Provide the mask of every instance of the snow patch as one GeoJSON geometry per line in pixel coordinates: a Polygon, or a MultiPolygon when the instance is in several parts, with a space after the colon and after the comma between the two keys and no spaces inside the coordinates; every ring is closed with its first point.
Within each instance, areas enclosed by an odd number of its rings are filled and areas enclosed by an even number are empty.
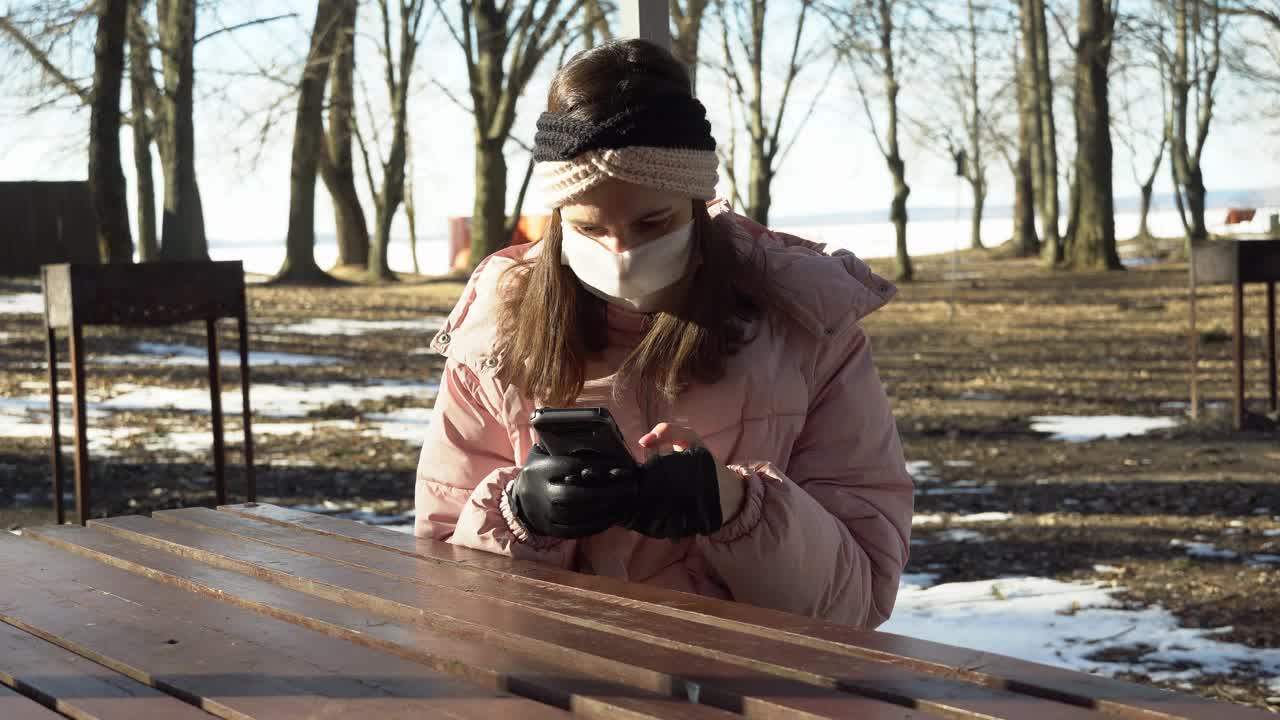
{"type": "Polygon", "coordinates": [[[1076,443],[1087,442],[1101,438],[1116,438],[1145,434],[1151,431],[1176,427],[1179,423],[1178,418],[1168,417],[1117,416],[1037,416],[1031,418],[1033,431],[1051,434],[1050,440],[1076,443]]]}
{"type": "Polygon", "coordinates": [[[1239,556],[1237,552],[1227,549],[1218,549],[1210,543],[1204,542],[1185,541],[1177,538],[1170,540],[1170,546],[1185,548],[1187,555],[1195,557],[1210,559],[1233,559],[1239,556]]]}
{"type": "MultiPolygon", "coordinates": [[[[132,354],[91,356],[92,361],[104,364],[155,365],[170,366],[207,366],[208,349],[178,344],[142,342],[136,344],[132,354]]],[[[276,365],[287,366],[315,366],[339,364],[344,361],[338,357],[279,352],[256,352],[250,349],[249,358],[251,367],[276,365]]],[[[219,364],[224,367],[239,367],[239,351],[226,350],[219,353],[219,364]]]]}
{"type": "Polygon", "coordinates": [[[934,573],[904,573],[901,578],[900,583],[900,592],[904,591],[923,590],[936,584],[937,580],[940,576],[934,573]]]}
{"type": "Polygon", "coordinates": [[[953,520],[959,522],[984,523],[1005,522],[1013,519],[1013,514],[1002,512],[984,512],[966,515],[956,516],[953,520]]]}
{"type": "Polygon", "coordinates": [[[1013,577],[993,580],[938,585],[924,589],[904,586],[899,593],[892,618],[877,630],[981,650],[1085,672],[1111,675],[1131,671],[1143,672],[1155,680],[1187,680],[1203,673],[1228,673],[1237,667],[1256,663],[1256,671],[1264,677],[1280,675],[1280,649],[1256,649],[1214,639],[1215,631],[1179,627],[1176,617],[1158,605],[1134,612],[1116,607],[1107,583],[1067,583],[1045,578],[1013,577]],[[1090,660],[1097,651],[1112,647],[1151,648],[1135,663],[1090,660]],[[1184,661],[1192,666],[1187,670],[1174,669],[1184,661]]]}
{"type": "Polygon", "coordinates": [[[378,413],[365,415],[366,419],[374,424],[374,428],[367,430],[365,434],[379,434],[384,437],[403,440],[420,446],[425,440],[425,433],[433,412],[432,408],[407,408],[388,413],[378,413]]]}
{"type": "MultiPolygon", "coordinates": [[[[434,395],[438,389],[438,383],[414,383],[391,381],[384,381],[365,386],[340,383],[316,384],[305,386],[290,386],[267,384],[255,384],[251,386],[250,401],[255,416],[284,417],[299,417],[337,402],[356,405],[365,400],[381,401],[392,397],[409,396],[420,398],[434,395]]],[[[210,413],[210,398],[207,390],[145,387],[116,396],[100,404],[101,409],[116,411],[140,411],[170,408],[183,412],[210,413]]],[[[223,413],[228,414],[240,414],[242,408],[241,391],[237,388],[222,394],[223,413]]]]}
{"type": "Polygon", "coordinates": [[[931,538],[945,542],[956,542],[960,543],[971,542],[986,542],[990,539],[978,531],[968,529],[956,528],[952,528],[936,534],[931,538]]]}
{"type": "Polygon", "coordinates": [[[935,514],[933,515],[914,515],[912,519],[912,525],[915,526],[932,525],[944,523],[944,516],[935,514]]]}
{"type": "Polygon", "coordinates": [[[908,461],[906,464],[906,469],[916,483],[927,483],[940,482],[941,478],[934,469],[931,461],[908,461]]]}
{"type": "Polygon", "coordinates": [[[360,335],[378,332],[403,331],[429,333],[433,334],[442,328],[448,316],[437,315],[413,320],[370,320],[323,318],[315,318],[299,323],[276,326],[274,331],[284,333],[325,336],[360,335]]]}
{"type": "Polygon", "coordinates": [[[18,293],[0,295],[0,314],[19,314],[44,315],[44,301],[41,293],[18,293]]]}

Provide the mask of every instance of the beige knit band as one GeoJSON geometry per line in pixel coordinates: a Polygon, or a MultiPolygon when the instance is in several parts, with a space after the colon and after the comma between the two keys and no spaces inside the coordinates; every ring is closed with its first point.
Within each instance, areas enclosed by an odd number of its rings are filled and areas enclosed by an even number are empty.
{"type": "Polygon", "coordinates": [[[683,194],[700,199],[713,199],[718,178],[718,162],[715,151],[632,146],[615,149],[603,149],[586,151],[568,161],[542,161],[535,166],[536,185],[551,208],[559,207],[611,178],[655,189],[683,194]]]}

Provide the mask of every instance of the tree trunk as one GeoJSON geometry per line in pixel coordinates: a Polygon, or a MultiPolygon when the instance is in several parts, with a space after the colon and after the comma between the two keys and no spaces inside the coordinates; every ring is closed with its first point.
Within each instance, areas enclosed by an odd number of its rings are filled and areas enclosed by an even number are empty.
{"type": "Polygon", "coordinates": [[[164,120],[166,131],[162,137],[168,150],[162,149],[161,155],[165,178],[165,196],[162,226],[161,257],[166,260],[186,260],[207,261],[209,257],[195,168],[193,113],[194,97],[194,68],[193,63],[196,17],[196,0],[159,0],[158,7],[165,88],[164,99],[164,120]]]}
{"type": "Polygon", "coordinates": [[[314,215],[315,187],[320,153],[322,149],[324,88],[328,77],[341,9],[341,0],[319,0],[309,51],[298,88],[298,108],[296,114],[291,162],[289,218],[286,241],[286,259],[273,281],[284,283],[328,283],[333,279],[319,268],[314,257],[314,215]]]}
{"type": "Polygon", "coordinates": [[[485,258],[510,244],[510,237],[505,235],[506,225],[507,164],[503,153],[505,134],[496,132],[493,125],[505,92],[503,57],[505,52],[506,27],[500,14],[491,1],[472,3],[472,15],[477,41],[476,81],[473,85],[473,97],[477,103],[475,141],[475,178],[476,186],[471,223],[471,246],[468,265],[473,268],[485,258]]]}
{"type": "Polygon", "coordinates": [[[138,258],[140,262],[150,262],[159,259],[159,246],[157,240],[155,210],[155,194],[151,150],[153,139],[148,109],[154,105],[154,99],[148,97],[153,80],[150,58],[151,45],[143,19],[147,0],[130,0],[129,5],[129,39],[133,150],[137,188],[138,258]]]}
{"type": "Polygon", "coordinates": [[[411,141],[411,136],[406,136],[406,163],[404,203],[409,235],[410,252],[412,264],[412,270],[415,275],[420,274],[420,269],[417,250],[416,209],[414,186],[413,151],[411,141]]]}
{"type": "Polygon", "coordinates": [[[895,227],[896,244],[895,263],[895,280],[899,282],[911,282],[914,276],[913,266],[907,245],[907,200],[911,190],[905,180],[905,167],[901,158],[891,157],[888,161],[893,178],[894,188],[890,217],[895,227]]]}
{"type": "Polygon", "coordinates": [[[671,47],[673,54],[684,63],[689,72],[691,85],[696,96],[697,83],[699,39],[703,17],[708,4],[708,0],[686,0],[683,8],[679,0],[670,0],[670,12],[674,28],[671,47]]]}
{"type": "Polygon", "coordinates": [[[1017,156],[1014,165],[1014,201],[1012,242],[1017,257],[1029,257],[1040,253],[1040,242],[1035,225],[1034,162],[1036,153],[1035,132],[1035,107],[1030,103],[1034,90],[1030,86],[1027,74],[1015,51],[1015,79],[1019,112],[1017,156]]]}
{"type": "Polygon", "coordinates": [[[354,44],[357,4],[356,0],[342,0],[337,34],[334,41],[333,61],[331,70],[328,127],[324,148],[319,157],[321,176],[333,202],[339,266],[367,268],[369,253],[369,234],[364,211],[356,190],[352,145],[354,122],[354,89],[353,82],[355,62],[354,44]]]}
{"type": "MultiPolygon", "coordinates": [[[[747,60],[751,76],[750,115],[749,121],[750,125],[751,149],[748,183],[748,204],[746,210],[748,217],[763,225],[767,225],[770,200],[769,183],[772,174],[771,159],[768,155],[768,137],[765,125],[763,88],[764,58],[764,39],[766,11],[765,0],[751,0],[751,36],[747,60]]],[[[777,111],[782,112],[783,108],[779,107],[777,111]]]]}
{"type": "Polygon", "coordinates": [[[1015,77],[1014,82],[1018,83],[1018,155],[1014,175],[1014,246],[1020,258],[1028,258],[1041,252],[1041,242],[1036,231],[1036,200],[1041,174],[1041,118],[1039,114],[1039,74],[1036,70],[1036,26],[1029,7],[1029,0],[1021,0],[1021,56],[1015,51],[1015,77]]]}
{"type": "Polygon", "coordinates": [[[1068,184],[1068,192],[1067,225],[1066,230],[1062,237],[1062,247],[1065,258],[1069,258],[1072,252],[1071,248],[1075,237],[1077,224],[1079,219],[1080,197],[1080,186],[1077,175],[1074,171],[1074,164],[1069,172],[1067,180],[1068,184]]]}
{"type": "MultiPolygon", "coordinates": [[[[395,280],[396,276],[390,270],[388,260],[391,224],[404,198],[406,147],[406,123],[407,99],[403,92],[398,91],[393,103],[395,117],[391,152],[384,167],[383,188],[379,194],[380,200],[378,204],[374,238],[370,246],[368,271],[370,279],[377,281],[395,280]]],[[[402,65],[401,72],[406,73],[410,70],[402,65]]]]}
{"type": "Polygon", "coordinates": [[[1075,96],[1077,148],[1075,166],[1075,177],[1079,195],[1070,264],[1077,269],[1123,269],[1116,247],[1112,172],[1113,152],[1110,130],[1108,90],[1108,74],[1114,17],[1108,12],[1106,0],[1079,0],[1075,96]]]}
{"type": "Polygon", "coordinates": [[[1146,179],[1140,186],[1140,223],[1137,235],[1138,239],[1152,239],[1148,224],[1148,219],[1152,198],[1154,182],[1162,163],[1165,150],[1171,130],[1167,112],[1163,136],[1156,155],[1152,163],[1151,169],[1146,179]]]}
{"type": "Polygon", "coordinates": [[[1153,192],[1153,181],[1150,181],[1140,186],[1140,222],[1136,237],[1139,239],[1148,239],[1152,238],[1148,224],[1148,218],[1153,192]]]}
{"type": "Polygon", "coordinates": [[[124,48],[126,41],[128,10],[128,0],[96,0],[97,26],[90,126],[88,176],[97,233],[99,255],[102,262],[132,263],[133,245],[129,226],[126,187],[120,160],[120,96],[124,67],[124,48]]]}
{"type": "Polygon", "coordinates": [[[769,168],[770,164],[764,146],[763,137],[753,138],[750,168],[750,174],[748,180],[748,205],[746,211],[747,216],[756,222],[764,226],[768,226],[768,217],[771,204],[771,189],[772,173],[769,168]]]}
{"type": "Polygon", "coordinates": [[[879,48],[882,64],[882,74],[888,118],[883,151],[887,165],[893,178],[894,194],[891,203],[890,218],[895,227],[896,244],[895,261],[895,280],[899,282],[911,282],[914,276],[913,266],[907,245],[907,225],[908,219],[907,204],[910,188],[906,181],[905,164],[900,152],[898,132],[898,108],[897,101],[900,89],[896,75],[895,57],[893,47],[893,21],[891,4],[886,0],[878,0],[878,14],[879,48]]]}
{"type": "Polygon", "coordinates": [[[473,267],[485,258],[510,244],[510,236],[504,236],[506,229],[507,164],[502,149],[502,142],[482,138],[477,131],[476,144],[476,165],[475,170],[477,186],[470,231],[472,242],[469,264],[473,267]]]}
{"type": "Polygon", "coordinates": [[[986,194],[985,182],[980,178],[971,183],[973,195],[973,204],[971,216],[971,240],[970,249],[981,250],[985,248],[981,235],[981,230],[986,194]]]}
{"type": "MultiPolygon", "coordinates": [[[[379,196],[375,235],[370,248],[368,275],[372,281],[393,281],[398,279],[388,265],[388,254],[392,221],[404,198],[408,134],[407,110],[411,76],[419,40],[417,33],[422,7],[420,2],[401,2],[400,16],[398,76],[388,56],[387,62],[386,81],[393,111],[392,144],[388,158],[383,168],[383,186],[379,196]]],[[[389,21],[384,13],[384,22],[389,24],[384,29],[384,38],[390,35],[389,21]]]]}
{"type": "MultiPolygon", "coordinates": [[[[1035,0],[1020,0],[1020,18],[1022,54],[1019,69],[1022,77],[1021,90],[1025,94],[1020,100],[1020,146],[1024,142],[1029,142],[1030,156],[1031,182],[1033,193],[1029,203],[1033,219],[1039,212],[1040,200],[1043,196],[1043,121],[1039,111],[1040,84],[1038,66],[1038,46],[1034,13],[1035,0]],[[1022,135],[1025,131],[1028,137],[1025,141],[1022,135]]],[[[1037,252],[1040,252],[1041,241],[1037,235],[1036,242],[1037,252]]]]}
{"type": "Polygon", "coordinates": [[[1058,173],[1056,147],[1056,131],[1053,106],[1053,90],[1044,0],[1029,0],[1033,10],[1035,40],[1037,81],[1039,115],[1041,119],[1041,219],[1045,257],[1048,263],[1057,264],[1063,261],[1063,246],[1058,223],[1060,212],[1058,193],[1058,173]]]}
{"type": "Polygon", "coordinates": [[[967,123],[968,141],[968,165],[967,172],[974,198],[971,223],[971,249],[979,250],[984,248],[981,237],[981,223],[986,191],[982,136],[983,123],[980,102],[978,49],[978,29],[975,15],[974,0],[967,0],[966,6],[969,47],[969,71],[966,79],[968,99],[970,105],[967,123]]]}
{"type": "Polygon", "coordinates": [[[583,5],[584,19],[583,26],[584,44],[585,48],[594,48],[598,43],[598,37],[606,42],[610,41],[614,38],[608,24],[608,20],[601,5],[599,0],[586,0],[583,5]]]}

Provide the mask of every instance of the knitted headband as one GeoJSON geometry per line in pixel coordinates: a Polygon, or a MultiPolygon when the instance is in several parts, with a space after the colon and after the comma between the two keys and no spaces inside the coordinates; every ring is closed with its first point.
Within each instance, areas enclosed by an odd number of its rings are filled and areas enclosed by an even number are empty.
{"type": "Polygon", "coordinates": [[[703,104],[688,95],[670,94],[646,103],[635,103],[598,123],[576,120],[559,113],[544,113],[537,122],[534,152],[538,184],[552,207],[559,207],[610,178],[702,199],[713,199],[718,178],[715,144],[703,104]]]}

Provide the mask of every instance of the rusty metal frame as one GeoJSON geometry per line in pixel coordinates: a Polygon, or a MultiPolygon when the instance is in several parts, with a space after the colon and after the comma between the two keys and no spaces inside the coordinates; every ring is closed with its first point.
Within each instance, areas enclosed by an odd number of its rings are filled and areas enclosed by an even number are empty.
{"type": "Polygon", "coordinates": [[[1269,382],[1269,409],[1272,414],[1280,413],[1280,404],[1277,389],[1276,313],[1275,285],[1280,279],[1280,237],[1270,235],[1242,236],[1192,243],[1190,249],[1189,273],[1190,359],[1189,365],[1191,417],[1199,418],[1200,396],[1198,382],[1199,338],[1197,328],[1197,288],[1203,284],[1230,284],[1232,294],[1232,362],[1233,427],[1236,431],[1244,428],[1246,411],[1244,357],[1245,344],[1244,309],[1245,284],[1262,283],[1266,285],[1267,336],[1264,342],[1268,360],[1269,382]]]}
{"type": "Polygon", "coordinates": [[[216,503],[227,503],[223,423],[216,323],[221,318],[236,318],[238,331],[243,424],[246,495],[250,503],[256,500],[249,386],[247,307],[241,261],[153,263],[142,265],[63,264],[42,266],[51,420],[51,454],[54,511],[58,525],[65,521],[58,393],[57,328],[68,330],[73,401],[75,490],[76,513],[79,524],[87,523],[92,497],[87,431],[83,327],[90,326],[158,327],[200,320],[205,321],[211,398],[216,503]]]}

